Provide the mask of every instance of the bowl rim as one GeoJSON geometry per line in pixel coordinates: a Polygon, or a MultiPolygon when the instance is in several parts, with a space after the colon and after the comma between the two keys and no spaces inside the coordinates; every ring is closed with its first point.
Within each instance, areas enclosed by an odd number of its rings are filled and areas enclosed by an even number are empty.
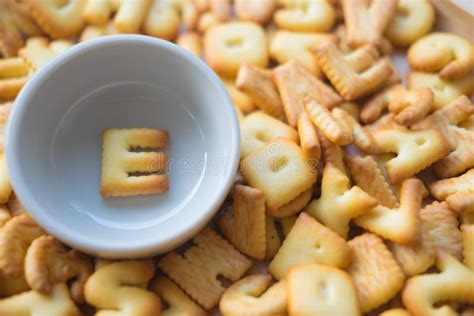
{"type": "MultiPolygon", "coordinates": [[[[217,211],[231,189],[240,160],[240,130],[236,110],[226,89],[216,74],[208,67],[206,63],[189,52],[170,42],[149,36],[129,35],[112,35],[91,40],[77,44],[60,54],[39,70],[30,78],[20,92],[15,101],[7,123],[5,141],[5,157],[10,181],[15,194],[25,208],[38,223],[42,227],[58,239],[66,244],[84,252],[105,257],[116,258],[144,257],[167,251],[178,246],[191,238],[204,228],[217,211]],[[80,229],[72,229],[65,225],[59,226],[50,213],[35,197],[32,189],[28,184],[27,176],[21,170],[21,166],[18,160],[14,158],[22,132],[21,124],[27,110],[31,105],[31,98],[28,96],[41,87],[45,80],[60,67],[78,57],[83,53],[97,48],[112,47],[118,44],[138,45],[142,44],[154,46],[171,52],[205,74],[215,88],[219,90],[224,99],[219,101],[220,105],[226,108],[225,112],[231,124],[228,129],[229,136],[229,167],[224,169],[221,176],[225,179],[219,183],[223,185],[215,189],[212,197],[207,204],[200,207],[193,221],[183,223],[182,228],[175,231],[167,230],[167,237],[156,243],[146,239],[147,244],[128,243],[124,245],[111,244],[107,246],[104,238],[100,243],[87,238],[87,236],[79,233],[80,229]]],[[[172,215],[169,220],[174,220],[172,215]]]]}

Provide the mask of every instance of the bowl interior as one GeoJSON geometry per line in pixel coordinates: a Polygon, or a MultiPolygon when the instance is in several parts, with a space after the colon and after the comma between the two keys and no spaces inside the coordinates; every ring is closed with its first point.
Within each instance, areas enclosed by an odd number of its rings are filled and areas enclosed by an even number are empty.
{"type": "Polygon", "coordinates": [[[201,229],[214,213],[229,189],[238,160],[238,125],[231,101],[215,75],[200,61],[170,43],[140,36],[115,36],[84,43],[71,49],[40,71],[20,94],[12,114],[7,137],[7,159],[14,188],[21,200],[41,225],[68,244],[87,252],[104,256],[123,257],[147,255],[170,249],[201,229]],[[170,190],[167,194],[103,199],[100,194],[102,131],[106,128],[131,128],[135,127],[163,128],[170,132],[170,146],[166,151],[170,159],[169,168],[170,190]]]}

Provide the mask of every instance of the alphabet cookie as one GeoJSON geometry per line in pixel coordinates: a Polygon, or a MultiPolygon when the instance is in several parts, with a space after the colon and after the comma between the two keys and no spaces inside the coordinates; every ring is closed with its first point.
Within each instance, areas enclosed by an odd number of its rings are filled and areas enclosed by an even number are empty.
{"type": "Polygon", "coordinates": [[[205,34],[204,41],[204,45],[208,63],[211,68],[220,74],[234,78],[238,71],[240,66],[244,63],[262,67],[266,67],[268,63],[268,53],[265,34],[263,29],[260,25],[249,22],[233,22],[226,24],[218,25],[212,28],[205,34]]]}
{"type": "Polygon", "coordinates": [[[459,79],[469,74],[474,68],[474,47],[471,42],[461,37],[448,33],[443,33],[442,32],[429,34],[418,40],[412,45],[408,51],[407,56],[408,61],[413,69],[417,71],[428,72],[439,72],[440,79],[448,80],[459,79]]]}
{"type": "Polygon", "coordinates": [[[358,47],[367,44],[379,45],[381,40],[382,35],[388,26],[392,17],[395,12],[397,4],[397,0],[342,0],[342,3],[344,18],[346,24],[349,44],[354,47],[358,47]]]}
{"type": "Polygon", "coordinates": [[[173,251],[162,257],[158,263],[159,268],[181,287],[188,294],[202,306],[207,310],[211,309],[218,304],[219,300],[225,289],[217,278],[220,275],[231,281],[237,281],[252,265],[251,261],[241,254],[230,244],[208,227],[206,228],[193,239],[194,246],[188,249],[181,255],[173,251]]]}
{"type": "Polygon", "coordinates": [[[155,263],[151,260],[132,260],[128,261],[121,261],[112,263],[97,270],[87,279],[84,290],[85,299],[90,304],[94,306],[99,310],[98,314],[117,312],[121,312],[136,315],[155,315],[160,312],[161,306],[159,297],[153,292],[147,290],[146,288],[155,271],[155,263]]]}
{"type": "Polygon", "coordinates": [[[324,32],[330,29],[333,25],[335,21],[335,10],[328,0],[315,0],[311,1],[291,0],[281,1],[282,7],[274,13],[274,22],[279,28],[297,32],[324,32]]]}
{"type": "Polygon", "coordinates": [[[266,251],[266,237],[265,202],[265,197],[261,191],[244,185],[236,185],[233,189],[233,204],[227,209],[219,220],[218,224],[225,237],[240,251],[244,254],[257,259],[264,259],[266,251]]]}
{"type": "Polygon", "coordinates": [[[245,178],[251,186],[259,189],[264,193],[266,201],[267,212],[270,213],[291,201],[303,192],[311,188],[317,179],[317,175],[312,168],[309,159],[305,156],[300,147],[290,140],[285,138],[279,138],[267,144],[267,146],[249,155],[242,160],[240,167],[245,178]]]}
{"type": "Polygon", "coordinates": [[[168,147],[168,134],[165,130],[155,129],[138,128],[136,129],[106,129],[103,133],[102,173],[101,180],[101,193],[103,197],[123,196],[158,193],[163,193],[169,190],[168,176],[163,174],[154,174],[157,172],[166,172],[167,168],[167,154],[160,152],[132,152],[129,150],[133,148],[144,149],[161,149],[168,147]],[[145,173],[145,175],[131,175],[134,173],[145,173]]]}
{"type": "Polygon", "coordinates": [[[360,315],[356,291],[353,283],[349,275],[345,272],[336,268],[328,266],[316,264],[294,266],[290,271],[287,278],[288,288],[288,309],[291,315],[319,315],[323,316],[340,315],[355,316],[360,315]],[[332,295],[327,295],[327,293],[332,293],[332,295]]]}
{"type": "Polygon", "coordinates": [[[344,99],[348,101],[354,100],[370,93],[381,87],[385,82],[393,73],[393,67],[388,57],[379,58],[377,50],[374,46],[370,45],[363,46],[346,56],[343,56],[334,43],[326,41],[316,45],[313,51],[319,66],[323,71],[344,99]]]}
{"type": "Polygon", "coordinates": [[[385,34],[392,44],[399,46],[408,46],[429,32],[433,26],[435,21],[435,11],[430,0],[398,0],[397,7],[391,21],[386,30],[385,34]]]}
{"type": "Polygon", "coordinates": [[[317,221],[306,213],[302,212],[298,217],[295,223],[278,252],[269,265],[269,271],[277,280],[281,280],[285,278],[292,267],[302,264],[317,263],[341,268],[345,268],[350,264],[351,258],[351,253],[346,241],[334,232],[317,221]]]}

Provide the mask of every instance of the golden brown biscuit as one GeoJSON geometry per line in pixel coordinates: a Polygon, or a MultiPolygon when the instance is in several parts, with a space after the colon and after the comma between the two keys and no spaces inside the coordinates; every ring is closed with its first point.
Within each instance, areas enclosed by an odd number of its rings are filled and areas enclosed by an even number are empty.
{"type": "Polygon", "coordinates": [[[391,253],[380,238],[368,232],[349,241],[348,243],[353,253],[353,260],[347,271],[353,280],[357,291],[359,304],[362,312],[366,313],[390,300],[403,286],[405,276],[391,253]]]}
{"type": "Polygon", "coordinates": [[[49,42],[46,38],[42,37],[33,37],[28,39],[26,46],[19,51],[19,55],[23,60],[30,68],[31,70],[36,71],[40,68],[47,64],[51,59],[65,50],[72,47],[73,43],[67,40],[58,40],[49,42]]]}
{"type": "Polygon", "coordinates": [[[351,258],[351,253],[345,240],[304,212],[302,211],[278,252],[270,263],[268,270],[277,280],[282,280],[287,274],[291,267],[301,264],[317,263],[342,268],[346,267],[350,264],[351,258]]]}
{"type": "Polygon", "coordinates": [[[267,144],[267,146],[249,155],[242,160],[240,165],[242,174],[251,186],[260,190],[264,193],[266,201],[267,212],[270,213],[291,201],[303,192],[311,188],[317,179],[317,175],[312,168],[309,159],[304,154],[301,148],[289,139],[283,138],[279,138],[267,144]]]}
{"type": "Polygon", "coordinates": [[[282,316],[286,314],[287,296],[287,290],[285,281],[278,282],[270,286],[272,279],[270,275],[265,275],[259,274],[245,277],[232,285],[224,292],[220,301],[219,308],[221,312],[224,316],[254,315],[257,316],[282,316]]]}
{"type": "Polygon", "coordinates": [[[431,204],[424,207],[420,212],[420,218],[430,237],[437,252],[442,251],[448,253],[456,258],[461,259],[462,257],[462,236],[458,227],[459,223],[457,219],[457,215],[451,210],[445,202],[440,203],[435,201],[431,204]]]}
{"type": "Polygon", "coordinates": [[[156,129],[138,128],[134,129],[104,129],[103,136],[102,170],[101,181],[101,193],[103,197],[122,196],[168,192],[169,187],[167,175],[159,174],[154,174],[154,172],[166,172],[167,168],[167,154],[160,152],[131,152],[131,148],[148,149],[161,149],[167,147],[169,141],[167,131],[156,129]],[[134,173],[149,173],[145,175],[129,176],[134,173]]]}
{"type": "Polygon", "coordinates": [[[32,289],[46,295],[50,294],[55,284],[60,283],[66,283],[69,279],[74,279],[71,284],[71,295],[74,301],[80,304],[84,302],[83,290],[85,282],[93,272],[92,260],[88,257],[75,250],[68,250],[58,241],[51,236],[41,236],[33,241],[27,251],[25,259],[25,274],[27,282],[32,289]]]}
{"type": "Polygon", "coordinates": [[[459,79],[469,74],[474,68],[474,46],[467,40],[461,37],[448,33],[436,32],[425,36],[415,42],[409,49],[407,53],[407,58],[410,65],[415,71],[430,72],[439,72],[440,79],[448,80],[459,79]]]}
{"type": "Polygon", "coordinates": [[[433,103],[434,95],[430,88],[417,88],[412,90],[398,89],[392,96],[388,108],[390,112],[396,114],[394,117],[395,122],[404,126],[409,126],[421,120],[431,111],[433,103]]]}
{"type": "Polygon", "coordinates": [[[350,180],[341,170],[331,163],[326,162],[323,172],[321,190],[321,198],[312,201],[306,208],[305,211],[326,226],[341,236],[342,238],[347,239],[349,228],[349,224],[350,220],[367,212],[373,207],[377,205],[377,200],[373,198],[356,186],[350,188],[350,180]]]}
{"type": "Polygon", "coordinates": [[[380,88],[393,73],[393,67],[389,57],[379,58],[377,50],[374,46],[370,45],[363,46],[354,51],[347,56],[342,55],[334,43],[326,41],[316,45],[313,51],[319,66],[345,100],[350,101],[366,95],[380,88]]]}
{"type": "Polygon", "coordinates": [[[357,299],[357,294],[353,283],[349,275],[343,271],[333,267],[316,264],[307,264],[305,265],[299,265],[291,269],[287,277],[288,289],[288,309],[290,315],[307,315],[330,316],[335,315],[356,316],[360,315],[357,299]]]}
{"type": "Polygon", "coordinates": [[[316,127],[314,126],[306,112],[300,114],[297,126],[298,131],[302,150],[305,154],[307,156],[314,160],[315,168],[318,163],[320,159],[321,155],[321,148],[319,138],[316,127]]]}
{"type": "Polygon", "coordinates": [[[17,55],[19,49],[24,46],[25,38],[29,36],[36,36],[41,35],[42,31],[31,16],[28,6],[28,1],[24,0],[19,1],[17,0],[5,0],[5,1],[0,2],[0,51],[5,58],[13,57],[17,55]]]}
{"type": "Polygon", "coordinates": [[[348,145],[353,142],[352,130],[345,124],[339,120],[323,105],[317,102],[316,100],[309,97],[305,97],[304,101],[306,112],[308,116],[318,129],[328,140],[337,145],[343,146],[348,145]]]}
{"type": "Polygon", "coordinates": [[[246,257],[242,255],[230,244],[208,227],[207,227],[193,239],[194,246],[188,249],[181,255],[175,252],[171,252],[161,258],[158,264],[159,268],[181,287],[184,291],[194,299],[207,310],[211,309],[218,304],[220,298],[225,289],[216,277],[220,276],[234,282],[241,278],[244,273],[249,269],[252,264],[246,257]]]}
{"type": "Polygon", "coordinates": [[[24,292],[4,299],[0,299],[0,315],[23,315],[40,316],[49,315],[80,316],[81,313],[69,296],[69,293],[66,284],[56,284],[52,290],[51,295],[46,295],[33,291],[24,292]]]}
{"type": "Polygon", "coordinates": [[[450,148],[448,143],[439,130],[431,129],[421,130],[417,131],[405,130],[398,128],[392,128],[378,130],[372,133],[378,147],[383,153],[394,153],[398,155],[386,163],[385,166],[391,181],[394,184],[400,183],[404,180],[414,175],[449,154],[450,148]]]}
{"type": "Polygon", "coordinates": [[[402,294],[403,303],[412,315],[458,315],[449,305],[444,302],[453,301],[462,301],[472,303],[474,302],[474,273],[449,254],[441,252],[438,254],[437,267],[440,271],[440,273],[418,275],[413,277],[408,280],[402,294]],[[440,307],[438,303],[442,303],[440,307]]]}
{"type": "Polygon", "coordinates": [[[311,1],[291,0],[287,0],[283,1],[280,1],[281,8],[276,11],[274,15],[274,21],[278,28],[298,32],[326,32],[332,27],[335,21],[335,10],[328,0],[315,0],[311,1]]]}
{"type": "Polygon", "coordinates": [[[436,174],[443,178],[455,176],[474,166],[474,162],[471,158],[474,153],[474,132],[459,128],[458,124],[474,113],[474,104],[465,96],[461,96],[443,108],[435,112],[413,126],[414,129],[422,129],[433,128],[441,131],[448,143],[451,151],[448,155],[436,163],[434,167],[436,174]]]}
{"type": "Polygon", "coordinates": [[[386,239],[402,244],[406,244],[414,241],[420,236],[420,224],[419,213],[423,202],[423,198],[427,196],[428,192],[421,181],[416,178],[404,180],[401,188],[400,207],[391,209],[381,205],[376,206],[366,213],[358,217],[354,220],[355,224],[386,239]]]}
{"type": "MultiPolygon", "coordinates": [[[[144,19],[142,28],[145,34],[171,41],[175,39],[179,33],[180,21],[179,12],[173,2],[160,0],[152,0],[150,9],[143,12],[140,12],[146,7],[146,3],[139,3],[133,4],[134,0],[129,0],[132,4],[130,5],[140,5],[139,10],[136,11],[136,15],[129,15],[131,25],[139,20],[144,19]],[[140,15],[143,13],[144,16],[140,15]]],[[[143,1],[150,1],[148,0],[140,0],[143,1]]]]}
{"type": "Polygon", "coordinates": [[[264,112],[278,119],[283,120],[285,119],[285,115],[283,105],[277,89],[272,77],[272,73],[268,70],[247,64],[242,64],[238,73],[235,84],[237,88],[251,98],[254,103],[264,112]]]}
{"type": "Polygon", "coordinates": [[[271,19],[274,11],[276,7],[276,0],[262,0],[258,1],[250,0],[235,0],[235,12],[238,19],[244,21],[248,21],[258,23],[264,25],[268,23],[271,19]]]}
{"type": "Polygon", "coordinates": [[[256,259],[264,259],[266,250],[266,235],[265,228],[266,224],[265,217],[265,197],[261,191],[244,185],[236,185],[233,189],[233,205],[226,209],[219,221],[218,224],[224,236],[242,253],[256,259]]]}
{"type": "Polygon", "coordinates": [[[231,98],[233,102],[235,107],[241,111],[246,114],[253,112],[257,109],[253,100],[249,96],[238,89],[237,88],[234,82],[234,78],[220,77],[220,78],[231,98]]]}
{"type": "Polygon", "coordinates": [[[435,263],[436,255],[435,249],[428,231],[422,221],[421,224],[419,237],[409,243],[405,244],[393,243],[389,243],[389,247],[398,263],[407,277],[423,273],[431,267],[435,263]]]}
{"type": "Polygon", "coordinates": [[[307,71],[299,62],[292,60],[283,65],[279,66],[274,69],[274,79],[280,93],[288,122],[291,126],[296,127],[299,116],[304,110],[303,102],[304,98],[308,96],[313,98],[320,103],[330,109],[338,105],[342,102],[342,98],[330,87],[307,71]]]}
{"type": "Polygon", "coordinates": [[[179,46],[187,50],[197,57],[201,57],[202,53],[202,41],[201,37],[198,33],[194,32],[190,32],[188,33],[184,33],[178,36],[176,43],[179,46]]]}
{"type": "Polygon", "coordinates": [[[345,156],[345,161],[350,171],[352,179],[356,185],[373,197],[377,198],[379,205],[391,208],[398,208],[398,202],[389,185],[385,179],[381,171],[378,167],[377,163],[372,156],[366,156],[364,157],[352,155],[345,156]]]}
{"type": "Polygon", "coordinates": [[[437,74],[418,72],[410,72],[408,75],[408,88],[412,89],[420,87],[426,87],[432,89],[434,96],[434,100],[433,109],[438,110],[457,99],[459,97],[463,95],[471,96],[474,92],[474,74],[469,74],[461,78],[453,80],[441,80],[437,74]]]}
{"type": "Polygon", "coordinates": [[[68,37],[76,34],[80,32],[84,25],[81,14],[86,5],[86,0],[68,0],[61,2],[53,0],[28,0],[29,7],[31,14],[44,31],[51,37],[56,39],[68,37]]]}
{"type": "Polygon", "coordinates": [[[435,21],[435,11],[430,0],[398,0],[397,8],[393,17],[386,30],[385,34],[392,44],[399,46],[408,46],[429,32],[432,28],[435,21]]]}
{"type": "Polygon", "coordinates": [[[290,126],[260,111],[248,115],[241,121],[241,159],[265,147],[274,140],[279,137],[282,137],[298,143],[298,132],[290,126]]]}
{"type": "Polygon", "coordinates": [[[358,47],[367,44],[380,45],[381,39],[384,32],[388,26],[394,13],[395,13],[397,2],[396,0],[343,0],[342,3],[344,18],[346,24],[348,40],[349,44],[354,47],[358,47]]]}
{"type": "Polygon", "coordinates": [[[302,33],[279,30],[273,35],[270,45],[270,56],[280,64],[283,64],[293,59],[297,60],[303,66],[310,72],[318,77],[322,77],[323,73],[317,64],[316,60],[311,51],[313,47],[322,41],[328,40],[336,42],[336,36],[328,34],[302,33]]]}
{"type": "Polygon", "coordinates": [[[233,77],[237,75],[240,66],[244,63],[262,67],[266,67],[268,63],[268,53],[265,34],[263,29],[260,25],[249,22],[232,22],[230,23],[217,25],[206,32],[204,39],[204,44],[207,61],[210,67],[218,73],[226,76],[233,77]]]}
{"type": "Polygon", "coordinates": [[[153,279],[149,287],[153,291],[163,300],[167,307],[159,312],[159,316],[174,316],[178,315],[183,316],[204,316],[208,314],[197,304],[184,293],[177,285],[167,278],[163,276],[153,279]]]}
{"type": "Polygon", "coordinates": [[[21,89],[28,80],[29,70],[28,66],[25,64],[21,58],[16,57],[12,58],[0,59],[0,100],[8,100],[13,99],[17,96],[21,89]]]}
{"type": "Polygon", "coordinates": [[[84,294],[87,303],[99,309],[96,315],[106,315],[113,312],[134,315],[155,315],[159,314],[161,307],[160,298],[150,291],[146,289],[149,282],[152,278],[155,270],[155,262],[152,260],[130,260],[128,261],[115,262],[95,271],[88,279],[85,285],[84,294]]]}
{"type": "Polygon", "coordinates": [[[31,243],[37,238],[45,234],[44,230],[36,224],[30,216],[26,214],[22,214],[11,219],[6,224],[0,231],[0,269],[5,276],[12,277],[18,277],[22,275],[24,271],[24,262],[27,250],[31,243]]]}

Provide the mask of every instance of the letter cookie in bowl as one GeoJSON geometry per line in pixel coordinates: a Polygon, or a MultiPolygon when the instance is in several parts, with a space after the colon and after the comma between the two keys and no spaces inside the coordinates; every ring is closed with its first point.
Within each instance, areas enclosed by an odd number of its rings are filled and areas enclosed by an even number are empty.
{"type": "Polygon", "coordinates": [[[157,129],[106,129],[103,134],[103,159],[101,183],[101,193],[103,197],[118,196],[125,196],[142,194],[161,193],[168,191],[168,176],[164,175],[152,174],[158,172],[165,172],[167,164],[167,155],[160,152],[133,152],[129,150],[136,148],[143,149],[151,149],[168,147],[168,132],[157,129]],[[130,176],[134,173],[143,173],[146,175],[130,176]]]}

